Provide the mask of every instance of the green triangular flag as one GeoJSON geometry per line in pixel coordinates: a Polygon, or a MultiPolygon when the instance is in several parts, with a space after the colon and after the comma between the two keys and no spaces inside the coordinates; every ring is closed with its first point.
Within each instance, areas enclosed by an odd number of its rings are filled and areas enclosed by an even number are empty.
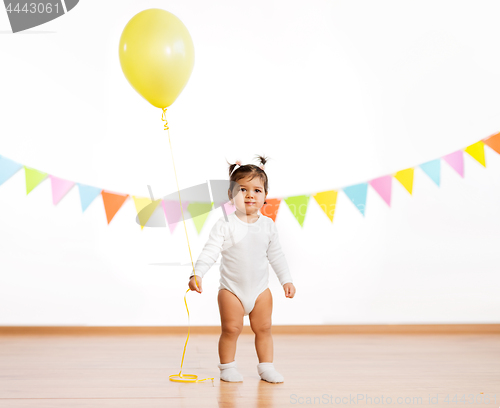
{"type": "Polygon", "coordinates": [[[301,195],[289,197],[284,199],[293,214],[301,226],[302,228],[305,217],[310,197],[310,195],[301,195]]]}
{"type": "Polygon", "coordinates": [[[187,208],[191,215],[196,215],[192,217],[193,221],[197,230],[199,235],[212,208],[213,202],[209,204],[205,202],[190,202],[187,208]]]}
{"type": "Polygon", "coordinates": [[[26,185],[26,189],[27,195],[47,177],[48,173],[41,172],[35,169],[27,167],[28,166],[23,166],[25,170],[26,185]]]}

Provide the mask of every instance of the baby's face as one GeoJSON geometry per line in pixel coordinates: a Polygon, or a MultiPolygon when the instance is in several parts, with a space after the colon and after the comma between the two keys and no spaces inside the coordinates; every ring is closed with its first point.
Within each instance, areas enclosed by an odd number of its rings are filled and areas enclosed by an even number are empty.
{"type": "Polygon", "coordinates": [[[236,209],[245,214],[250,215],[255,215],[264,204],[266,197],[262,181],[259,177],[254,177],[251,181],[248,176],[247,178],[238,180],[238,184],[235,189],[233,201],[236,207],[236,209]]]}

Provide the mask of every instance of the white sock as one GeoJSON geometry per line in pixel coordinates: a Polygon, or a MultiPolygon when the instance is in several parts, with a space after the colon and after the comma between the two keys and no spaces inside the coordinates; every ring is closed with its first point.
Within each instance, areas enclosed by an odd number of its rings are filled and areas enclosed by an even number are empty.
{"type": "Polygon", "coordinates": [[[282,375],[275,370],[274,365],[273,363],[268,362],[258,363],[257,368],[258,372],[262,379],[269,382],[274,383],[279,383],[284,382],[284,379],[282,375]]]}
{"type": "Polygon", "coordinates": [[[236,361],[230,362],[232,363],[218,364],[218,366],[221,371],[220,376],[221,380],[229,382],[242,382],[243,380],[243,376],[238,372],[236,368],[237,366],[236,361]]]}

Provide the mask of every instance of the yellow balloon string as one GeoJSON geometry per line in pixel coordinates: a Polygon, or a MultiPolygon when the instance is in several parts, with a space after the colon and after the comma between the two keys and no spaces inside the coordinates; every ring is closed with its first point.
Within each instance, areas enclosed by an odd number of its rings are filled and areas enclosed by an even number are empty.
{"type": "MultiPolygon", "coordinates": [[[[163,108],[162,117],[162,121],[163,121],[167,122],[164,125],[164,130],[168,130],[169,129],[168,124],[168,122],[166,118],[166,112],[167,108],[163,108]]],[[[175,164],[174,166],[174,172],[175,170],[175,164]]],[[[170,141],[170,137],[169,135],[169,139],[170,141]]]]}
{"type": "MultiPolygon", "coordinates": [[[[185,294],[184,299],[188,315],[188,334],[184,348],[181,364],[181,369],[179,374],[170,375],[169,377],[170,381],[181,382],[199,382],[204,381],[210,379],[212,380],[212,385],[214,385],[214,378],[198,379],[198,376],[193,374],[182,374],[182,368],[190,331],[190,319],[189,312],[186,299],[187,293],[192,289],[188,289],[185,294]]],[[[166,116],[166,112],[167,108],[163,108],[162,120],[166,122],[163,129],[168,131],[168,135],[171,153],[172,155],[172,160],[174,167],[174,172],[177,184],[179,199],[183,221],[190,255],[191,261],[193,268],[193,273],[195,277],[195,283],[198,288],[198,282],[196,276],[195,270],[186,227],[181,199],[175,166],[170,138],[168,123],[166,116]]]]}

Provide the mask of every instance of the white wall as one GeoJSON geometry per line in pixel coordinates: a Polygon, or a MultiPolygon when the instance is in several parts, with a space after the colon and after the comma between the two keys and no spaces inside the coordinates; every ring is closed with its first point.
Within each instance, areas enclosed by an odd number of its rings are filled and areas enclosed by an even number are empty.
{"type": "MultiPolygon", "coordinates": [[[[122,73],[118,58],[118,42],[123,28],[132,16],[147,8],[160,7],[177,15],[189,29],[195,45],[195,66],[187,87],[167,112],[180,189],[228,175],[225,160],[251,162],[255,154],[265,153],[273,158],[266,167],[270,180],[270,197],[284,197],[344,187],[421,164],[467,146],[500,130],[500,61],[497,17],[500,6],[495,0],[478,3],[373,1],[256,1],[243,3],[231,1],[85,1],[65,16],[25,32],[11,34],[6,14],[0,12],[0,109],[0,155],[63,178],[113,191],[148,197],[148,183],[158,197],[176,191],[171,154],[160,112],[133,90],[122,73]]],[[[369,186],[365,218],[340,191],[333,225],[312,198],[303,230],[283,202],[276,222],[297,289],[295,299],[286,299],[273,272],[269,280],[274,297],[273,324],[480,323],[499,323],[500,303],[497,289],[500,282],[500,156],[486,147],[486,169],[465,153],[465,176],[463,180],[443,161],[440,189],[417,167],[412,196],[394,179],[391,209],[369,186]]],[[[0,187],[0,325],[188,325],[184,296],[191,267],[184,226],[180,223],[172,236],[167,229],[139,228],[133,203],[130,198],[108,226],[100,197],[82,214],[76,187],[54,208],[48,179],[26,196],[23,169],[0,187]],[[179,262],[184,266],[154,265],[179,262]]],[[[191,292],[187,295],[192,325],[219,325],[217,302],[218,264],[205,276],[203,295],[191,292]]],[[[185,221],[195,261],[220,213],[211,213],[199,237],[191,220],[185,221]]]]}

